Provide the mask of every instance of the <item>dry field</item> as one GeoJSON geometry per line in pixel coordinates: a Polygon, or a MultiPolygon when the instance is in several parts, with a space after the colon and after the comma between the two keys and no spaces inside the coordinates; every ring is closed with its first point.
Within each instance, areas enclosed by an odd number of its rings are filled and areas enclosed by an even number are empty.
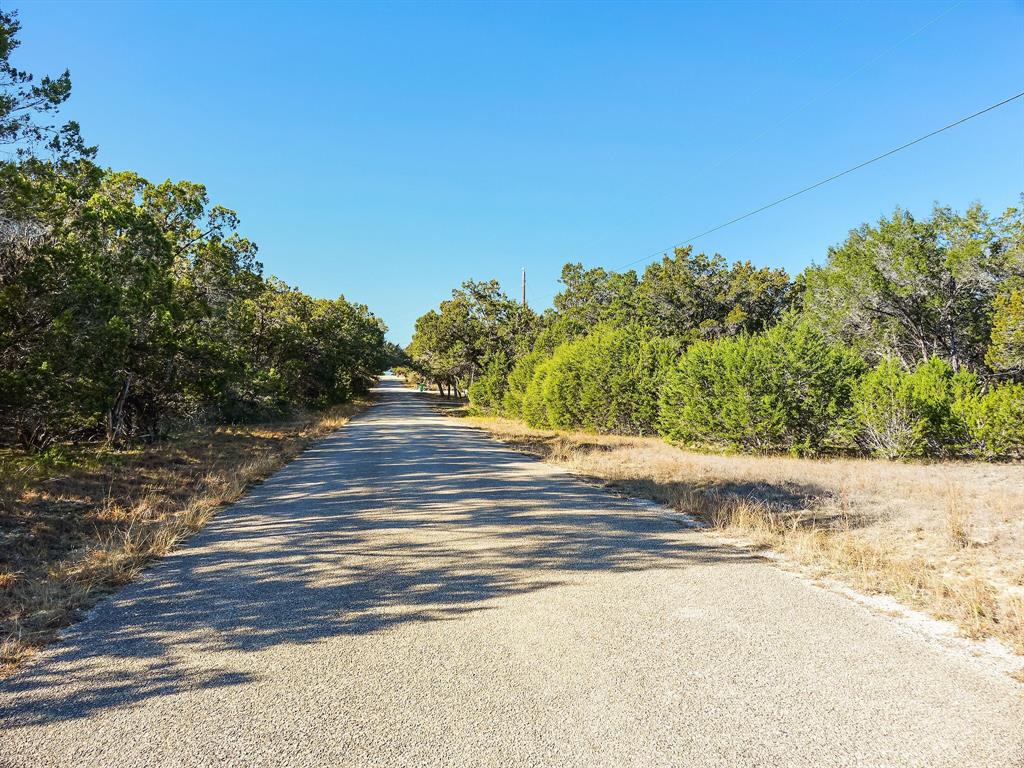
{"type": "Polygon", "coordinates": [[[1024,655],[1024,465],[965,462],[903,463],[861,459],[807,459],[704,454],[677,449],[656,438],[637,438],[535,430],[513,420],[468,415],[466,422],[513,446],[633,496],[650,498],[702,519],[716,531],[783,554],[788,561],[815,575],[835,577],[865,592],[889,594],[914,607],[957,623],[965,634],[974,638],[997,637],[1024,655]]]}
{"type": "Polygon", "coordinates": [[[0,450],[0,675],[11,671],[67,624],[104,595],[135,578],[150,559],[164,555],[182,539],[202,527],[219,508],[238,499],[249,485],[266,477],[315,440],[342,426],[367,400],[283,423],[213,428],[185,434],[166,443],[121,450],[66,446],[35,457],[8,449],[0,450]]]}

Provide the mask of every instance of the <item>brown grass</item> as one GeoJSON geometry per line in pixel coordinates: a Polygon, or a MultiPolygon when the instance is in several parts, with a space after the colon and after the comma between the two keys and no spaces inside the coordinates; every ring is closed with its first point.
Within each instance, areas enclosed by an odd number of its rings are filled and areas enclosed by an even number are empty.
{"type": "Polygon", "coordinates": [[[715,533],[783,554],[787,561],[816,576],[831,576],[867,593],[885,593],[937,617],[953,621],[971,638],[997,637],[1024,655],[1024,474],[1021,466],[965,462],[903,463],[861,459],[808,459],[701,454],[677,449],[656,438],[637,438],[535,430],[508,419],[472,416],[465,420],[515,447],[634,496],[650,498],[706,521],[715,533]]]}
{"type": "Polygon", "coordinates": [[[164,555],[201,527],[222,507],[235,501],[251,486],[288,462],[312,442],[338,428],[370,401],[362,400],[318,414],[305,415],[284,423],[214,428],[194,431],[162,444],[115,451],[95,447],[67,446],[40,457],[4,450],[0,455],[0,676],[15,669],[64,627],[105,595],[136,578],[150,561],[164,555]]]}
{"type": "Polygon", "coordinates": [[[959,486],[950,486],[946,498],[946,526],[948,538],[951,546],[959,549],[968,548],[972,544],[970,514],[964,502],[962,491],[959,486]]]}

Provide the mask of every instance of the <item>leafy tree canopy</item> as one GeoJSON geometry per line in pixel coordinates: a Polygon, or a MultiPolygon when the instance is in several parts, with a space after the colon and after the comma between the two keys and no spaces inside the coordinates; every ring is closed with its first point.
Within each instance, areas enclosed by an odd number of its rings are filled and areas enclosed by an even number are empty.
{"type": "Polygon", "coordinates": [[[15,146],[18,156],[30,157],[39,147],[43,147],[60,160],[94,156],[96,147],[86,147],[77,122],[69,121],[59,126],[46,120],[70,98],[72,87],[70,73],[67,69],[57,77],[43,76],[37,80],[33,74],[15,67],[10,61],[10,56],[21,44],[17,36],[21,28],[16,12],[0,11],[0,145],[15,146]]]}
{"type": "Polygon", "coordinates": [[[873,226],[866,224],[851,232],[845,243],[830,250],[826,266],[807,270],[804,308],[833,339],[854,345],[871,361],[893,356],[909,368],[936,355],[954,367],[982,368],[991,333],[996,298],[1007,285],[1024,277],[1024,255],[1020,243],[1020,213],[1011,208],[1004,217],[995,220],[979,205],[972,205],[964,215],[937,205],[929,219],[919,220],[901,209],[873,226]]]}

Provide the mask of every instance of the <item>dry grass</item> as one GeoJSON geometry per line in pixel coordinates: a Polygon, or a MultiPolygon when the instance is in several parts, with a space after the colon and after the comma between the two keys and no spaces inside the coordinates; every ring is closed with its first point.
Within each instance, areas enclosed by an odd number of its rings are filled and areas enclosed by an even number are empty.
{"type": "Polygon", "coordinates": [[[955,462],[915,464],[859,459],[808,459],[701,454],[677,449],[655,438],[637,438],[535,430],[508,419],[471,416],[465,420],[517,448],[635,496],[650,498],[706,521],[718,533],[776,551],[813,574],[837,578],[864,592],[889,594],[914,607],[957,623],[965,634],[974,638],[997,637],[1024,655],[1024,472],[1020,465],[955,462]]]}
{"type": "Polygon", "coordinates": [[[268,476],[316,440],[341,426],[369,401],[360,401],[320,414],[308,415],[283,423],[209,429],[190,433],[163,444],[122,451],[73,446],[36,458],[8,450],[0,453],[0,673],[9,673],[102,596],[135,579],[149,561],[164,555],[201,527],[222,507],[240,498],[248,486],[268,476]]]}
{"type": "Polygon", "coordinates": [[[965,504],[962,491],[959,486],[950,486],[947,492],[946,503],[946,526],[949,542],[954,548],[962,549],[970,546],[972,542],[971,537],[971,526],[970,513],[965,504]]]}

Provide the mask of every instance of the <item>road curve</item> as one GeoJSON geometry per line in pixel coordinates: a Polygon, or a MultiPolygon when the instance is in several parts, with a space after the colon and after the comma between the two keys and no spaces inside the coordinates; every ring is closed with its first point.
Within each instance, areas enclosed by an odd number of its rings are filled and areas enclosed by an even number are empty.
{"type": "Polygon", "coordinates": [[[1024,687],[970,659],[949,655],[866,609],[529,459],[429,409],[429,398],[384,381],[379,403],[258,487],[136,583],[104,603],[35,663],[0,685],[0,766],[616,766],[1024,766],[1024,687]]]}

